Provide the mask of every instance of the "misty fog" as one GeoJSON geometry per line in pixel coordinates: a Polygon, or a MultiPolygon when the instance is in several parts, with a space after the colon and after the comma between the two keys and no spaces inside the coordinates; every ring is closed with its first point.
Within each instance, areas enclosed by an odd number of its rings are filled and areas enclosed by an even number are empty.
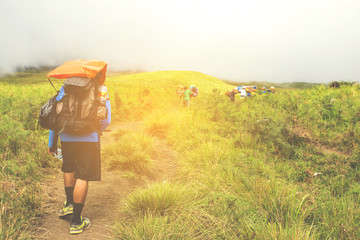
{"type": "Polygon", "coordinates": [[[109,71],[134,70],[150,71],[165,70],[188,70],[197,71],[223,79],[234,81],[259,81],[282,82],[300,81],[325,83],[335,80],[359,81],[360,72],[357,66],[360,56],[360,34],[358,29],[360,2],[353,0],[307,0],[299,1],[277,0],[271,1],[261,0],[247,1],[207,0],[185,0],[181,1],[163,0],[148,1],[142,0],[125,1],[121,0],[107,0],[101,1],[89,0],[36,1],[16,0],[0,2],[0,71],[4,73],[11,72],[18,66],[58,65],[73,59],[97,59],[107,62],[109,71]]]}

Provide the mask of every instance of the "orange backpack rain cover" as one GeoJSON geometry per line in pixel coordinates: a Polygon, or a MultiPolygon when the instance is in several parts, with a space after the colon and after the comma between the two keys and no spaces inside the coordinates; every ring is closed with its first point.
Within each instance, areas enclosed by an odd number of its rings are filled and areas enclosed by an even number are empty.
{"type": "Polygon", "coordinates": [[[47,74],[47,78],[53,77],[54,78],[63,79],[76,76],[82,77],[86,77],[92,79],[99,77],[99,84],[101,85],[105,82],[107,66],[107,63],[97,60],[86,60],[80,59],[78,60],[74,60],[66,62],[62,65],[53,70],[47,74]]]}

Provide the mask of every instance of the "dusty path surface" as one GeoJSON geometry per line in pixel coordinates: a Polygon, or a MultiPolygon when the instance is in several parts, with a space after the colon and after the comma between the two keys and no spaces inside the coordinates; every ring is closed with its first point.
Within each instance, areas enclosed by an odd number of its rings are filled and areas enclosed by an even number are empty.
{"type": "MultiPolygon", "coordinates": [[[[58,213],[66,197],[64,192],[63,177],[62,173],[59,169],[49,174],[44,184],[44,193],[46,197],[46,202],[44,206],[45,215],[41,219],[42,224],[35,233],[34,239],[49,239],[53,240],[76,239],[96,240],[107,239],[113,239],[112,234],[112,227],[115,221],[121,221],[122,216],[119,207],[123,199],[136,188],[144,185],[144,181],[127,179],[125,175],[120,171],[107,171],[106,167],[102,166],[102,181],[98,182],[90,182],[88,193],[82,215],[88,217],[91,221],[91,226],[82,233],[78,235],[69,235],[69,223],[72,217],[64,218],[58,217],[58,213]]],[[[154,153],[152,157],[154,161],[156,172],[151,180],[153,182],[158,181],[168,180],[174,177],[177,169],[176,158],[175,152],[161,139],[155,137],[154,153]]],[[[102,147],[113,142],[112,133],[116,132],[116,130],[121,129],[128,131],[142,131],[142,122],[133,122],[122,124],[109,126],[110,131],[104,132],[101,142],[102,147]]]]}
{"type": "Polygon", "coordinates": [[[297,125],[297,126],[291,129],[293,133],[302,138],[305,139],[305,142],[314,147],[324,154],[326,155],[330,155],[334,154],[339,156],[350,157],[353,155],[350,153],[338,150],[338,149],[323,145],[320,141],[312,137],[310,133],[306,128],[301,126],[302,125],[297,125]]]}

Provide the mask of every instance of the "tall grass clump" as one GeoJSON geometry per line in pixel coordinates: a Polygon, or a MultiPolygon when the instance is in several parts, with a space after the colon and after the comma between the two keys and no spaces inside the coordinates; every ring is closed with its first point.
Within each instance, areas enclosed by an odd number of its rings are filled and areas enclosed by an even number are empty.
{"type": "Polygon", "coordinates": [[[130,194],[123,203],[123,209],[127,215],[127,219],[126,223],[117,223],[114,228],[115,236],[120,239],[184,239],[184,237],[191,239],[194,233],[192,230],[192,226],[182,219],[182,214],[187,213],[193,204],[192,191],[184,185],[176,184],[164,181],[164,182],[153,184],[144,189],[139,189],[130,194]]]}
{"type": "Polygon", "coordinates": [[[154,184],[147,187],[147,188],[136,191],[129,195],[124,203],[124,206],[127,213],[131,215],[139,215],[143,216],[147,214],[158,215],[168,215],[175,214],[178,212],[185,211],[187,207],[191,202],[190,197],[190,191],[184,186],[177,184],[173,184],[169,182],[164,181],[164,182],[154,184]]]}
{"type": "Polygon", "coordinates": [[[114,227],[114,239],[124,239],[128,240],[137,239],[172,239],[176,240],[189,239],[201,239],[193,230],[192,226],[186,222],[182,221],[182,218],[174,216],[160,216],[146,215],[142,217],[130,220],[126,222],[117,222],[114,227]]]}

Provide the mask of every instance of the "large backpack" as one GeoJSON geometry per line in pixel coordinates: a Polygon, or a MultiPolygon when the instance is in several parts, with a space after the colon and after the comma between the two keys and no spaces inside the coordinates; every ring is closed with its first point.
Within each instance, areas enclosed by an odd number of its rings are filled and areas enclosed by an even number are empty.
{"type": "Polygon", "coordinates": [[[105,119],[107,115],[107,109],[104,101],[100,101],[99,94],[99,87],[98,80],[84,77],[69,77],[64,82],[64,91],[65,93],[62,99],[57,103],[56,110],[57,117],[56,122],[56,131],[59,133],[64,132],[74,134],[88,134],[92,132],[100,132],[100,120],[105,119]]]}
{"type": "Polygon", "coordinates": [[[190,97],[195,97],[199,95],[199,91],[197,87],[193,85],[191,86],[190,87],[191,92],[190,97]]]}

